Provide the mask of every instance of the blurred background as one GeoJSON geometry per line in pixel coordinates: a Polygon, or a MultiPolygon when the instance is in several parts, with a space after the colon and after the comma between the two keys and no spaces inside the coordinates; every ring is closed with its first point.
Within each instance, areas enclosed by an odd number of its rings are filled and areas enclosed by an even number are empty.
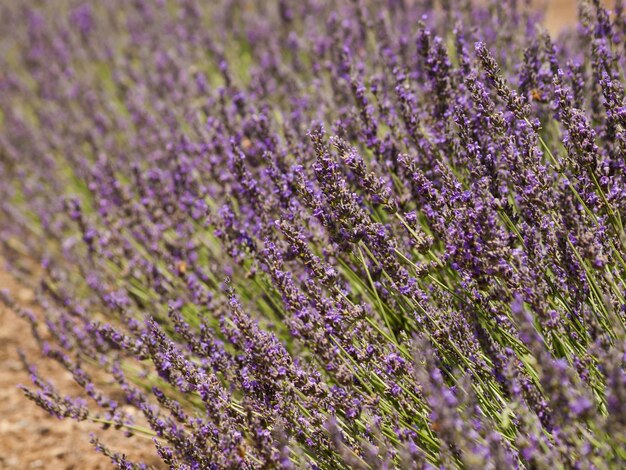
{"type": "MultiPolygon", "coordinates": [[[[577,19],[577,0],[534,0],[533,2],[536,8],[545,12],[545,26],[553,33],[557,33],[565,27],[570,26],[575,24],[577,19]]],[[[607,6],[612,6],[614,2],[605,0],[600,2],[607,6]]]]}
{"type": "Polygon", "coordinates": [[[577,13],[576,0],[542,0],[534,2],[537,4],[537,8],[545,8],[546,12],[545,22],[548,29],[553,32],[557,32],[564,27],[575,24],[577,17],[577,13]]]}

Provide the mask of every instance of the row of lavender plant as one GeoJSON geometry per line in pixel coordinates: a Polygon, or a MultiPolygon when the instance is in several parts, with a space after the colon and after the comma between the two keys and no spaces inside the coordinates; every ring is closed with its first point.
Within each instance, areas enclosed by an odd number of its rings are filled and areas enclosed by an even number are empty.
{"type": "MultiPolygon", "coordinates": [[[[31,366],[33,384],[23,388],[26,396],[57,417],[95,421],[127,433],[150,436],[162,461],[172,468],[618,468],[626,462],[626,288],[626,105],[625,101],[626,17],[619,0],[611,13],[596,0],[579,2],[579,27],[554,41],[540,26],[537,17],[514,0],[492,2],[408,0],[215,0],[112,0],[81,3],[57,0],[45,2],[1,2],[0,65],[0,240],[10,269],[25,282],[36,286],[39,315],[1,298],[29,322],[44,354],[64,365],[84,391],[83,397],[68,397],[31,366]],[[33,258],[41,268],[27,269],[33,258]]],[[[121,468],[144,468],[96,439],[93,444],[121,468]]]]}

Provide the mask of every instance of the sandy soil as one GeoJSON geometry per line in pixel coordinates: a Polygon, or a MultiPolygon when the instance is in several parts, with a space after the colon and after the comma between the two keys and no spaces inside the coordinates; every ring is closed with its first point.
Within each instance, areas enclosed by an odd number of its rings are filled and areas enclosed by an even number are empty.
{"type": "Polygon", "coordinates": [[[548,30],[555,33],[561,30],[565,26],[576,24],[577,17],[576,2],[572,0],[541,0],[536,2],[538,8],[545,9],[545,24],[548,30]]]}
{"type": "MultiPolygon", "coordinates": [[[[575,0],[533,0],[536,7],[545,11],[545,24],[548,30],[553,33],[557,33],[565,27],[576,24],[577,18],[577,9],[575,0]]],[[[603,0],[602,3],[607,6],[612,6],[614,2],[611,0],[603,0]]]]}
{"type": "MultiPolygon", "coordinates": [[[[42,375],[49,379],[63,391],[76,395],[79,391],[70,374],[57,364],[49,360],[43,361],[37,345],[31,335],[27,323],[0,305],[0,470],[48,469],[53,470],[87,470],[110,469],[112,465],[107,457],[95,452],[89,441],[90,433],[94,433],[112,450],[126,453],[129,458],[140,460],[157,468],[163,468],[155,454],[153,444],[150,440],[139,437],[127,438],[115,430],[105,431],[95,424],[84,422],[78,423],[72,420],[59,420],[51,416],[24,397],[22,392],[17,388],[18,384],[31,385],[31,381],[20,360],[17,352],[19,347],[34,362],[38,365],[42,375]]],[[[0,271],[0,289],[7,289],[20,305],[27,306],[33,297],[32,292],[20,286],[8,275],[0,271]]],[[[0,269],[4,264],[0,258],[0,269]]]]}

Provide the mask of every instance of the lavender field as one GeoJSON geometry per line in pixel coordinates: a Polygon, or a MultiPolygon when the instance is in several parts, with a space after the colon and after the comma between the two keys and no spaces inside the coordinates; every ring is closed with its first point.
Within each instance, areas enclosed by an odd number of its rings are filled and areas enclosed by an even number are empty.
{"type": "Polygon", "coordinates": [[[107,429],[90,440],[115,468],[234,469],[513,469],[616,469],[626,467],[626,98],[626,14],[619,0],[610,11],[597,0],[579,0],[577,25],[558,34],[544,29],[540,13],[522,1],[424,0],[109,0],[105,2],[0,0],[0,231],[0,254],[13,281],[34,294],[25,304],[8,289],[0,291],[0,303],[16,314],[0,321],[27,323],[37,347],[19,355],[31,381],[19,386],[22,394],[55,418],[77,421],[87,436],[95,426],[107,429]],[[61,367],[75,383],[56,380],[51,371],[61,367]]]}

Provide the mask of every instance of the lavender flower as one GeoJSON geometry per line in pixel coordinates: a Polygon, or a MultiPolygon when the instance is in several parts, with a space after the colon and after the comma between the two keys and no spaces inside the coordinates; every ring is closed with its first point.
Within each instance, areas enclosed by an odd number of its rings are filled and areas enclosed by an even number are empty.
{"type": "MultiPolygon", "coordinates": [[[[27,363],[34,385],[22,387],[26,396],[56,418],[96,421],[111,431],[150,436],[155,454],[170,468],[620,468],[626,460],[624,341],[626,330],[626,126],[624,68],[625,23],[622,1],[610,13],[597,1],[581,1],[579,28],[552,39],[522,2],[323,0],[253,2],[240,0],[157,2],[113,0],[97,3],[49,1],[30,6],[6,1],[0,7],[5,26],[0,33],[0,249],[8,270],[35,292],[35,306],[29,310],[3,292],[0,301],[27,322],[45,357],[61,364],[79,385],[80,397],[67,396],[27,363]]],[[[119,468],[146,468],[95,439],[93,445],[119,468]]]]}

